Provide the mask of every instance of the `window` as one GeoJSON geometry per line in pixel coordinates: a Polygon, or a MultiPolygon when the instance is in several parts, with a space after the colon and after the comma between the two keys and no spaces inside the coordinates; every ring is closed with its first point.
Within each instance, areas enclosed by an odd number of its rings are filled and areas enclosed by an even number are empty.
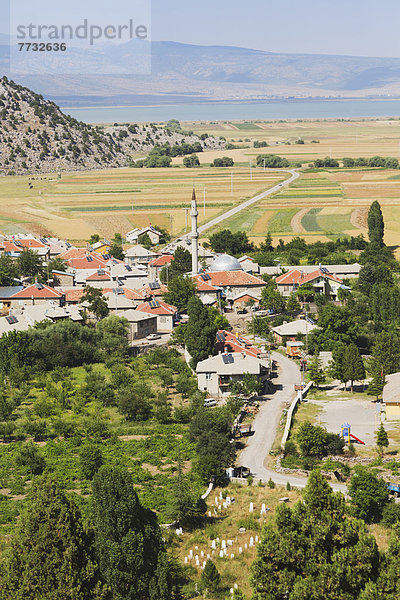
{"type": "Polygon", "coordinates": [[[206,373],[205,376],[206,380],[211,380],[212,376],[212,373],[206,373]]]}

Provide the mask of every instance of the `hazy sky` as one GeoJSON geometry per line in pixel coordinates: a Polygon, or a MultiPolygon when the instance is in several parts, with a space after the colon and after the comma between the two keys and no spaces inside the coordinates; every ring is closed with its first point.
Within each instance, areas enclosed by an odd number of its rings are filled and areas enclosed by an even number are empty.
{"type": "Polygon", "coordinates": [[[234,45],[276,52],[296,52],[400,57],[400,0],[201,0],[153,0],[153,39],[177,41],[198,44],[234,45]]]}
{"type": "MultiPolygon", "coordinates": [[[[310,0],[230,0],[152,0],[152,40],[165,40],[196,44],[241,46],[275,52],[295,52],[400,57],[400,0],[310,0]]],[[[48,2],[54,12],[54,6],[62,6],[63,18],[68,10],[71,19],[82,18],[102,21],[109,18],[116,22],[135,10],[136,1],[143,4],[150,0],[113,0],[110,4],[95,0],[71,0],[61,5],[51,0],[11,0],[14,6],[28,6],[37,10],[38,5],[48,2]]],[[[0,0],[0,31],[5,31],[4,9],[10,0],[0,0]]]]}

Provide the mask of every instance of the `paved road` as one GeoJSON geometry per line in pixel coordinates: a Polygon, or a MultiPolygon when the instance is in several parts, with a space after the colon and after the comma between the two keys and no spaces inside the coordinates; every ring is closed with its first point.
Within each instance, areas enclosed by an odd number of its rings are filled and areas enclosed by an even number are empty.
{"type": "MultiPolygon", "coordinates": [[[[296,170],[292,169],[287,170],[285,169],[279,169],[279,172],[286,173],[290,173],[291,177],[254,197],[247,200],[241,204],[229,210],[223,214],[198,227],[199,233],[202,233],[247,208],[266,197],[276,192],[281,190],[301,176],[296,170]]],[[[190,239],[191,234],[189,233],[181,237],[190,239]]],[[[271,169],[271,171],[276,172],[276,169],[271,169]]]]}
{"type": "MultiPolygon", "coordinates": [[[[300,371],[296,363],[274,351],[271,356],[278,366],[279,377],[273,381],[278,389],[275,393],[262,403],[260,410],[253,423],[254,435],[248,438],[248,445],[242,452],[239,459],[240,465],[248,467],[255,478],[266,482],[271,478],[277,485],[285,485],[288,481],[293,487],[304,488],[307,482],[306,478],[289,474],[278,473],[266,467],[266,460],[274,442],[284,403],[290,403],[294,398],[294,386],[300,383],[301,379],[300,371]]],[[[331,482],[331,486],[334,490],[346,493],[347,489],[345,485],[331,482]]]]}

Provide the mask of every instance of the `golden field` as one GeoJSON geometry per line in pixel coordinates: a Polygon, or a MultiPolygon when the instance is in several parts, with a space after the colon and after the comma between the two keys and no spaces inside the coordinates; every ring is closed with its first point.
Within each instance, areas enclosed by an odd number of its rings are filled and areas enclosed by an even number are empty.
{"type": "Polygon", "coordinates": [[[220,225],[235,230],[244,229],[252,240],[258,244],[269,230],[275,241],[301,235],[310,241],[333,239],[340,235],[366,234],[366,216],[371,202],[377,198],[381,204],[386,223],[386,242],[391,245],[399,245],[400,193],[400,170],[370,169],[307,171],[307,166],[317,158],[369,157],[375,155],[399,157],[400,119],[341,120],[318,121],[183,123],[183,127],[199,133],[222,135],[240,148],[231,150],[202,152],[199,156],[201,168],[189,169],[182,166],[182,157],[175,158],[170,169],[113,169],[65,174],[34,177],[32,190],[28,188],[28,177],[5,177],[0,179],[0,229],[6,233],[24,231],[46,235],[51,234],[77,241],[87,240],[94,232],[109,238],[116,232],[125,233],[134,227],[152,224],[167,229],[174,237],[186,231],[186,210],[190,205],[193,183],[196,187],[199,205],[199,224],[203,223],[245,200],[285,179],[287,174],[255,168],[257,154],[272,153],[303,163],[302,177],[291,186],[253,206],[220,225]],[[210,162],[220,156],[230,156],[236,161],[233,168],[210,168],[210,162]],[[267,148],[253,148],[253,141],[266,141],[267,148]],[[295,144],[300,137],[305,144],[295,144]]]}

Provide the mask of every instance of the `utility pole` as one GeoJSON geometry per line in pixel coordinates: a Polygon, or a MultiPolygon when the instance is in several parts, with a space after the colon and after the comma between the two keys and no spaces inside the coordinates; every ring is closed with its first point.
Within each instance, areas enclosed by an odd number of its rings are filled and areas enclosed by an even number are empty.
{"type": "Polygon", "coordinates": [[[185,212],[185,232],[187,232],[188,228],[188,213],[190,209],[188,208],[184,208],[185,212]]]}
{"type": "Polygon", "coordinates": [[[264,170],[265,172],[266,168],[265,165],[266,161],[265,157],[263,160],[264,170]]]}
{"type": "Polygon", "coordinates": [[[174,215],[170,214],[170,227],[171,237],[173,234],[173,216],[174,215]]]}

